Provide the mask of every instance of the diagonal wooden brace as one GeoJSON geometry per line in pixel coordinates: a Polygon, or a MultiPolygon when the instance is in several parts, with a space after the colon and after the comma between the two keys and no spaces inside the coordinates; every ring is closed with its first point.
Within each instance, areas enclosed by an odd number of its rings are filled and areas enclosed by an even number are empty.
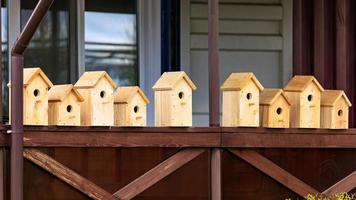
{"type": "Polygon", "coordinates": [[[318,194],[319,192],[315,189],[310,186],[294,176],[274,163],[258,153],[256,151],[248,149],[229,149],[230,152],[244,160],[259,170],[272,178],[299,195],[303,197],[309,194],[318,194]]]}
{"type": "Polygon", "coordinates": [[[133,198],[147,189],[175,171],[203,153],[205,150],[202,148],[189,148],[180,151],[167,159],[150,170],[127,185],[118,191],[113,194],[120,199],[124,200],[128,200],[133,198]]]}
{"type": "Polygon", "coordinates": [[[85,194],[89,197],[93,199],[100,200],[117,200],[117,198],[113,196],[108,192],[96,185],[92,182],[81,176],[72,170],[58,162],[49,156],[37,150],[31,149],[25,149],[23,153],[24,157],[35,164],[52,174],[63,181],[68,184],[85,194]]]}
{"type": "Polygon", "coordinates": [[[356,171],[355,171],[329,188],[322,193],[323,194],[328,196],[332,196],[338,193],[343,192],[348,192],[355,188],[356,186],[356,171]]]}

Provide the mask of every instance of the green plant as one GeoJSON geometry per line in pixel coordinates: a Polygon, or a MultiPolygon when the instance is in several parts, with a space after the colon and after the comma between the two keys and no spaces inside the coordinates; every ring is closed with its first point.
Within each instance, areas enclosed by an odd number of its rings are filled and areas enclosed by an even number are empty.
{"type": "MultiPolygon", "coordinates": [[[[345,192],[343,192],[331,196],[327,196],[322,194],[313,195],[309,194],[305,197],[303,198],[306,200],[356,200],[356,194],[349,194],[345,192]]],[[[285,199],[287,200],[291,200],[290,197],[289,199],[285,199]]]]}

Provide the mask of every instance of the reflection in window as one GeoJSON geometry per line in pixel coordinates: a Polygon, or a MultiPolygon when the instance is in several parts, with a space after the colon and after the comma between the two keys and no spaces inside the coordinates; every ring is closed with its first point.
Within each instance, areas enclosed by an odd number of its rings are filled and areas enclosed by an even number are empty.
{"type": "Polygon", "coordinates": [[[7,9],[6,5],[4,1],[2,1],[1,10],[1,38],[2,42],[1,46],[2,50],[2,63],[3,77],[2,88],[3,94],[2,98],[3,102],[3,121],[6,122],[8,121],[9,111],[8,107],[9,99],[9,91],[7,87],[7,84],[9,80],[9,76],[8,53],[8,22],[7,18],[8,14],[7,13],[7,9]]]}
{"type": "MultiPolygon", "coordinates": [[[[59,1],[54,1],[50,9],[41,23],[30,43],[25,53],[24,63],[25,67],[33,67],[40,66],[54,84],[69,83],[69,67],[70,63],[69,58],[70,54],[69,41],[69,0],[61,0],[59,1]]],[[[21,28],[24,27],[38,1],[39,0],[21,0],[21,28]]]]}
{"type": "Polygon", "coordinates": [[[104,1],[100,0],[86,0],[85,5],[86,9],[85,14],[85,57],[86,69],[87,71],[98,70],[106,70],[118,85],[136,85],[138,81],[137,46],[136,10],[136,1],[130,0],[108,0],[104,1]]]}

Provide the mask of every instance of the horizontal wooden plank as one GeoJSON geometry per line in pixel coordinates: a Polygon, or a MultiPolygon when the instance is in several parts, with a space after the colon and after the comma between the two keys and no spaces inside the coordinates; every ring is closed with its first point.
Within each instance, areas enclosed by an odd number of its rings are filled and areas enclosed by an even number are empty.
{"type": "MultiPolygon", "coordinates": [[[[219,3],[235,3],[252,4],[280,4],[280,0],[219,0],[219,3]]],[[[208,0],[191,0],[192,3],[207,3],[208,0]]]]}
{"type": "Polygon", "coordinates": [[[31,149],[25,149],[23,154],[25,158],[26,158],[43,169],[47,171],[61,180],[85,194],[93,199],[100,200],[105,199],[109,200],[113,200],[118,199],[114,197],[114,196],[92,182],[81,176],[72,170],[63,165],[55,160],[49,156],[37,150],[31,149]]]}
{"type": "Polygon", "coordinates": [[[147,189],[169,175],[195,158],[202,154],[206,150],[199,148],[192,148],[186,149],[180,151],[164,161],[153,168],[127,185],[125,187],[114,193],[114,196],[122,200],[128,200],[133,198],[147,189]]]}
{"type": "MultiPolygon", "coordinates": [[[[259,20],[257,19],[264,20],[281,20],[283,16],[283,11],[282,6],[278,5],[273,6],[253,5],[233,5],[235,4],[228,5],[223,4],[219,6],[220,19],[248,19],[259,20]]],[[[208,15],[208,11],[207,4],[193,3],[190,9],[191,14],[191,18],[196,18],[207,19],[208,15]]]]}
{"type": "Polygon", "coordinates": [[[271,161],[261,155],[255,151],[247,149],[229,149],[233,154],[239,157],[244,160],[250,164],[254,167],[266,174],[275,180],[291,190],[296,193],[302,197],[304,197],[309,194],[313,194],[314,195],[319,193],[317,190],[310,186],[277,165],[271,161]]]}
{"type": "Polygon", "coordinates": [[[222,146],[225,147],[254,148],[356,148],[356,133],[355,129],[343,130],[312,129],[284,129],[248,128],[223,128],[222,139],[222,146]]]}
{"type": "Polygon", "coordinates": [[[217,128],[213,129],[205,128],[134,128],[95,128],[91,129],[84,128],[85,132],[83,129],[57,128],[46,128],[27,129],[25,130],[24,139],[24,146],[27,147],[216,147],[220,145],[220,134],[217,128]]]}
{"type": "MultiPolygon", "coordinates": [[[[220,35],[219,40],[219,44],[220,50],[238,51],[239,50],[272,50],[277,51],[282,50],[283,46],[283,38],[280,36],[262,36],[240,35],[220,35]]],[[[202,50],[208,50],[208,36],[205,34],[191,34],[191,42],[190,46],[193,51],[197,49],[202,50]]]]}
{"type": "MultiPolygon", "coordinates": [[[[231,20],[220,20],[219,25],[220,25],[219,30],[220,34],[262,34],[260,35],[269,34],[276,34],[276,35],[280,34],[280,22],[276,21],[253,21],[245,20],[241,21],[231,20]]],[[[197,33],[203,33],[207,34],[208,32],[208,21],[205,19],[192,19],[190,22],[190,30],[192,34],[197,33]]]]}

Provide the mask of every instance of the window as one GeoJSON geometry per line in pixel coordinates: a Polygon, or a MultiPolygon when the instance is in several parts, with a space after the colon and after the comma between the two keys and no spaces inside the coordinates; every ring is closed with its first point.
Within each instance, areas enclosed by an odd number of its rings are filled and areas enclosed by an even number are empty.
{"type": "Polygon", "coordinates": [[[2,97],[3,105],[3,111],[4,121],[8,121],[8,108],[9,94],[7,86],[7,84],[9,80],[9,73],[8,68],[9,70],[8,63],[8,22],[7,18],[8,14],[7,13],[7,9],[5,1],[2,1],[1,8],[1,33],[2,45],[1,43],[2,52],[1,50],[2,56],[2,66],[3,76],[2,89],[3,93],[2,97]]]}
{"type": "MultiPolygon", "coordinates": [[[[70,64],[69,29],[69,0],[62,0],[58,1],[54,1],[50,9],[47,13],[40,26],[37,30],[28,47],[25,53],[24,66],[27,67],[34,67],[38,66],[42,68],[46,74],[54,84],[60,84],[69,83],[70,64]]],[[[29,18],[32,13],[34,8],[38,2],[38,0],[21,0],[21,29],[24,27],[29,18]]]]}
{"type": "Polygon", "coordinates": [[[102,70],[107,71],[116,83],[120,85],[136,85],[138,82],[138,64],[137,41],[137,30],[136,1],[130,0],[108,0],[104,1],[100,0],[85,0],[85,71],[102,70]]]}

